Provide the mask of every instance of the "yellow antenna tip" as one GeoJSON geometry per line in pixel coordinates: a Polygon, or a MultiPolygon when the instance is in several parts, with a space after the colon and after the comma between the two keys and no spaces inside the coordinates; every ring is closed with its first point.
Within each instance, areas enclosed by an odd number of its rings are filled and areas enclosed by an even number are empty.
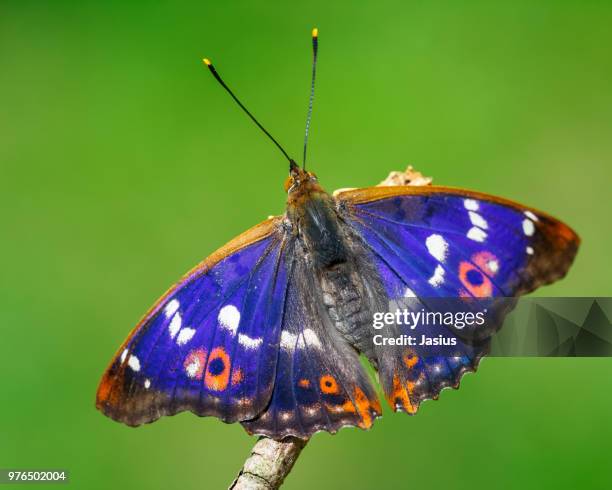
{"type": "Polygon", "coordinates": [[[313,28],[312,33],[312,37],[314,38],[318,37],[318,28],[314,27],[316,28],[313,28]]]}
{"type": "Polygon", "coordinates": [[[211,61],[207,58],[204,58],[203,61],[205,65],[209,66],[211,65],[211,61]]]}

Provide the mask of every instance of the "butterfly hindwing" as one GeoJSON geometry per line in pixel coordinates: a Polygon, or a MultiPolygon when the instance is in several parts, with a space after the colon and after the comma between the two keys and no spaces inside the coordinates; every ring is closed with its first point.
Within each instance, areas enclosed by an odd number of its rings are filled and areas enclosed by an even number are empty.
{"type": "MultiPolygon", "coordinates": [[[[336,198],[344,220],[355,230],[369,249],[389,301],[389,311],[396,309],[433,309],[427,302],[435,302],[442,298],[466,298],[467,308],[480,305],[474,299],[501,298],[491,309],[498,312],[498,321],[487,323],[488,331],[479,337],[465,340],[458,336],[456,349],[437,356],[428,348],[393,346],[376,347],[373,362],[378,365],[381,382],[388,400],[393,408],[415,413],[421,400],[436,397],[444,386],[457,386],[463,373],[475,370],[480,358],[487,353],[490,335],[500,326],[503,315],[512,304],[502,298],[517,296],[562,277],[573,261],[579,242],[577,235],[562,223],[542,213],[515,203],[483,194],[442,187],[412,187],[400,186],[362,189],[340,193],[336,198]]],[[[404,326],[394,325],[389,328],[388,336],[412,333],[404,326]]]]}
{"type": "Polygon", "coordinates": [[[280,438],[290,435],[306,438],[321,430],[333,433],[343,426],[356,426],[366,429],[371,427],[376,417],[381,415],[381,407],[375,391],[361,363],[357,352],[335,328],[326,312],[319,284],[312,269],[306,264],[305,255],[296,242],[297,251],[287,251],[294,257],[283,319],[280,347],[274,390],[269,406],[260,416],[243,424],[248,432],[280,438]]]}
{"type": "Polygon", "coordinates": [[[102,379],[97,396],[97,406],[107,415],[131,426],[153,421],[162,416],[189,410],[199,415],[214,415],[228,422],[251,418],[263,410],[269,401],[273,386],[287,282],[287,270],[284,263],[283,242],[277,219],[271,219],[243,234],[197,267],[163,297],[150,311],[123,344],[102,379]]]}

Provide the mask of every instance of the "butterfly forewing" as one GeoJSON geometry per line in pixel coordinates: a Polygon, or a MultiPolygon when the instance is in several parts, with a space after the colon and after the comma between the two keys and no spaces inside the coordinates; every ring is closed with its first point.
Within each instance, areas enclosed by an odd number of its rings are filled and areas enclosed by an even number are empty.
{"type": "Polygon", "coordinates": [[[229,247],[230,253],[217,255],[190,274],[157,304],[126,341],[104,375],[98,391],[97,405],[105,414],[130,425],[137,425],[155,420],[161,416],[189,410],[199,415],[214,415],[226,421],[243,420],[254,416],[266,407],[271,395],[275,372],[287,278],[281,233],[276,222],[262,224],[255,234],[252,230],[236,241],[238,247],[229,247]]]}
{"type": "Polygon", "coordinates": [[[408,267],[420,268],[416,273],[415,291],[420,296],[438,296],[449,295],[491,296],[497,288],[499,295],[511,296],[526,292],[560,278],[566,273],[573,260],[579,244],[579,238],[569,227],[546,214],[510,201],[479,193],[444,187],[429,186],[423,187],[398,186],[363,189],[342,193],[337,197],[347,210],[348,218],[354,226],[360,228],[367,242],[382,241],[387,245],[399,244],[404,259],[415,264],[408,267]],[[473,267],[490,279],[480,287],[466,279],[466,274],[473,267]],[[421,280],[429,273],[426,281],[421,280]]]}

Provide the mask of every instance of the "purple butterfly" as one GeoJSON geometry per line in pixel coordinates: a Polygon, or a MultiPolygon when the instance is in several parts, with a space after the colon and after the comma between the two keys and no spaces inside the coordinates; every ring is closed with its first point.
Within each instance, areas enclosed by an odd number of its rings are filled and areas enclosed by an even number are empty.
{"type": "MultiPolygon", "coordinates": [[[[215,416],[226,422],[241,422],[248,432],[278,439],[291,435],[306,438],[321,430],[333,433],[345,425],[369,429],[382,410],[375,390],[358,357],[363,353],[379,373],[380,382],[391,408],[414,414],[423,400],[437,397],[444,386],[457,387],[464,372],[474,371],[489,345],[489,338],[458,343],[451,355],[432,355],[419,347],[376,346],[372,337],[372,316],[416,298],[512,298],[565,276],[579,247],[579,238],[568,226],[541,212],[507,200],[476,192],[437,186],[395,186],[348,190],[333,196],[323,190],[314,174],[298,167],[274,139],[264,130],[290,161],[290,175],[285,185],[288,194],[286,214],[263,221],[222,247],[186,275],[151,308],[122,345],[102,378],[97,394],[97,407],[110,418],[135,426],[188,410],[200,416],[215,416]]],[[[263,128],[225,85],[210,62],[205,61],[214,76],[262,130],[263,128]]],[[[313,88],[318,38],[314,32],[313,88]]],[[[307,121],[308,130],[312,108],[312,92],[307,121]]],[[[398,334],[405,333],[400,326],[394,326],[398,334]]]]}

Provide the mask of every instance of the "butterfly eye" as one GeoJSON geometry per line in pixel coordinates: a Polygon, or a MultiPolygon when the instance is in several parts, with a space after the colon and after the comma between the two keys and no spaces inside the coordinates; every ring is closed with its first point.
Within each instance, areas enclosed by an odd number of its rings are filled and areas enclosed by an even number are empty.
{"type": "Polygon", "coordinates": [[[309,176],[309,180],[315,183],[318,182],[317,176],[313,173],[309,172],[308,174],[309,176]]]}

